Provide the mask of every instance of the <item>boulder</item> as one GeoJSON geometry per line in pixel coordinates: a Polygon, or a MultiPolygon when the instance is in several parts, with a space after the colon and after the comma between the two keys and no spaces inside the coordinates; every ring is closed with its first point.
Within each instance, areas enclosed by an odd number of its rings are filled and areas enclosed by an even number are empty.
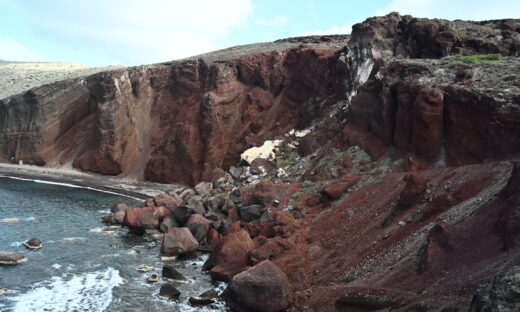
{"type": "Polygon", "coordinates": [[[214,303],[216,298],[218,297],[218,293],[216,290],[212,289],[203,293],[197,297],[190,297],[189,300],[190,304],[197,306],[206,305],[214,303]]]}
{"type": "Polygon", "coordinates": [[[490,311],[520,311],[520,266],[513,266],[504,272],[499,274],[487,282],[481,285],[474,295],[471,302],[470,312],[490,311]]]}
{"type": "Polygon", "coordinates": [[[201,182],[196,185],[195,186],[194,188],[198,195],[202,196],[203,197],[211,192],[213,188],[212,182],[201,182]]]}
{"type": "Polygon", "coordinates": [[[161,250],[161,254],[168,256],[175,256],[184,254],[192,252],[196,250],[199,246],[198,242],[193,236],[188,228],[185,227],[181,228],[173,228],[168,231],[165,235],[162,243],[161,250]]]}
{"type": "Polygon", "coordinates": [[[160,289],[159,296],[168,299],[178,299],[180,296],[180,291],[175,288],[172,284],[163,284],[160,289]]]}
{"type": "Polygon", "coordinates": [[[242,312],[275,312],[287,310],[291,305],[293,297],[293,292],[286,274],[270,261],[266,260],[249,269],[234,276],[224,294],[224,298],[226,302],[234,311],[242,312]]]}
{"type": "Polygon", "coordinates": [[[222,208],[224,205],[226,201],[225,198],[218,196],[212,196],[214,197],[210,197],[207,201],[207,207],[209,211],[216,211],[222,208]]]}
{"type": "MultiPolygon", "coordinates": [[[[135,228],[140,228],[140,221],[142,216],[149,213],[152,213],[154,219],[156,219],[158,224],[163,218],[172,213],[171,210],[165,207],[145,207],[141,208],[131,208],[127,210],[122,224],[135,228]]],[[[149,218],[148,220],[142,220],[146,223],[150,222],[149,218]]],[[[151,217],[150,215],[147,217],[151,217]]],[[[155,223],[155,221],[152,222],[155,223]]]]}
{"type": "Polygon", "coordinates": [[[191,232],[197,241],[201,241],[206,237],[208,232],[210,228],[211,221],[207,219],[203,216],[199,214],[194,214],[190,216],[185,225],[191,232]]]}
{"type": "Polygon", "coordinates": [[[163,206],[171,209],[176,207],[182,203],[182,198],[174,193],[171,195],[166,193],[162,193],[154,197],[153,200],[155,204],[155,206],[160,207],[158,206],[163,206]]]}
{"type": "Polygon", "coordinates": [[[187,283],[188,282],[186,278],[171,265],[167,264],[166,263],[163,267],[162,272],[162,276],[163,278],[173,282],[183,283],[187,283]]]}
{"type": "Polygon", "coordinates": [[[210,181],[214,183],[218,180],[224,177],[225,177],[226,172],[221,168],[216,168],[212,170],[210,177],[210,181]]]}
{"type": "Polygon", "coordinates": [[[155,214],[154,212],[150,212],[143,214],[139,219],[138,224],[137,222],[137,227],[144,229],[155,229],[159,227],[159,220],[155,214]]]}
{"type": "Polygon", "coordinates": [[[243,172],[243,167],[238,167],[232,166],[229,170],[230,175],[235,179],[239,179],[243,172]]]}
{"type": "Polygon", "coordinates": [[[31,250],[39,249],[43,247],[43,244],[40,239],[36,238],[32,238],[32,239],[24,241],[22,244],[28,249],[33,249],[31,250]]]}
{"type": "Polygon", "coordinates": [[[152,273],[154,274],[152,274],[147,278],[147,282],[150,283],[154,283],[159,281],[159,277],[158,274],[152,273]]]}
{"type": "Polygon", "coordinates": [[[243,220],[247,222],[250,222],[258,219],[261,217],[262,213],[263,206],[261,205],[249,205],[251,206],[246,206],[238,208],[238,210],[241,220],[243,220]]]}
{"type": "Polygon", "coordinates": [[[29,260],[22,254],[14,252],[0,251],[0,265],[14,265],[26,262],[29,260]]]}
{"type": "Polygon", "coordinates": [[[164,218],[159,227],[162,232],[167,233],[169,230],[170,229],[174,228],[179,227],[179,223],[176,220],[173,215],[169,215],[164,218]]]}
{"type": "Polygon", "coordinates": [[[249,264],[249,252],[255,248],[255,244],[246,230],[241,229],[237,231],[227,233],[216,242],[213,255],[213,263],[214,265],[210,272],[213,279],[224,281],[229,281],[233,276],[247,268],[249,264]]]}

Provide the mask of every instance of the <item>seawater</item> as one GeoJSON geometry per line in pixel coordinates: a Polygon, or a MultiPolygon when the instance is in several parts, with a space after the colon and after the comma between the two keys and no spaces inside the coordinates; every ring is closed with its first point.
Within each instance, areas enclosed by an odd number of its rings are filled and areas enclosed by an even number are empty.
{"type": "Polygon", "coordinates": [[[140,204],[138,199],[76,187],[68,187],[54,183],[38,183],[0,177],[0,250],[20,252],[26,255],[29,262],[15,266],[0,266],[0,288],[8,289],[8,294],[0,296],[0,311],[190,311],[228,311],[222,303],[204,307],[191,307],[188,302],[189,296],[196,296],[209,289],[223,286],[212,283],[210,277],[200,270],[207,256],[199,253],[188,259],[171,262],[190,282],[175,285],[181,292],[180,300],[166,300],[158,296],[160,286],[163,282],[148,284],[145,279],[152,273],[160,275],[163,264],[159,256],[160,245],[123,228],[106,232],[100,220],[114,204],[123,202],[136,207],[140,204]],[[26,250],[20,242],[35,236],[42,240],[44,248],[34,251],[26,250]],[[147,273],[137,273],[137,268],[144,265],[153,266],[155,271],[147,273]],[[1,220],[15,218],[16,222],[4,222],[1,220]]]}

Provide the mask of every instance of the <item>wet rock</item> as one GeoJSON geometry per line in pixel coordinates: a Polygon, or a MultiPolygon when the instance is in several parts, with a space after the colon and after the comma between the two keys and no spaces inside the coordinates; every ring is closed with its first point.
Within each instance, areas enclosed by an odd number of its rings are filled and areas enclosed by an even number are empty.
{"type": "Polygon", "coordinates": [[[198,242],[193,236],[191,232],[188,228],[184,227],[182,228],[172,228],[165,234],[161,248],[161,254],[168,256],[175,256],[184,254],[192,252],[196,250],[199,246],[198,242]]]}
{"type": "Polygon", "coordinates": [[[180,296],[180,291],[175,288],[172,284],[163,284],[160,289],[159,296],[166,299],[178,299],[180,296]]]}
{"type": "Polygon", "coordinates": [[[249,269],[234,276],[223,295],[226,302],[233,310],[241,312],[242,311],[275,312],[287,310],[291,305],[293,297],[293,292],[287,277],[283,271],[270,261],[266,260],[249,269]]]}
{"type": "Polygon", "coordinates": [[[14,265],[26,262],[29,260],[22,254],[14,252],[0,251],[0,265],[14,265]]]}
{"type": "Polygon", "coordinates": [[[159,281],[159,277],[158,274],[154,274],[156,273],[152,274],[147,278],[147,282],[150,283],[154,283],[159,281]]]}
{"type": "Polygon", "coordinates": [[[238,211],[241,219],[245,221],[250,222],[258,219],[261,217],[262,213],[263,206],[261,205],[249,205],[251,206],[246,206],[238,208],[238,211]]]}
{"type": "Polygon", "coordinates": [[[36,238],[32,238],[32,239],[24,241],[22,244],[28,249],[34,250],[39,249],[43,247],[43,244],[40,239],[36,238]]]}
{"type": "Polygon", "coordinates": [[[235,275],[248,267],[249,263],[249,252],[255,248],[255,244],[250,237],[248,232],[242,229],[235,232],[228,233],[219,239],[215,246],[213,255],[214,265],[210,272],[213,279],[217,280],[228,281],[235,275]]]}
{"type": "Polygon", "coordinates": [[[214,303],[214,300],[210,298],[192,297],[189,298],[189,303],[194,306],[201,306],[208,305],[214,303]]]}
{"type": "Polygon", "coordinates": [[[139,272],[144,273],[152,271],[154,268],[151,266],[140,266],[142,267],[138,267],[137,270],[139,272]]]}
{"type": "Polygon", "coordinates": [[[189,281],[171,265],[167,264],[166,263],[163,267],[162,272],[162,277],[167,280],[173,282],[182,283],[186,283],[189,281]]]}
{"type": "Polygon", "coordinates": [[[179,223],[178,223],[173,215],[169,215],[164,218],[159,227],[160,227],[160,229],[163,233],[167,233],[170,229],[174,228],[179,227],[179,223]]]}
{"type": "Polygon", "coordinates": [[[195,186],[194,188],[198,195],[203,197],[210,193],[212,191],[213,187],[212,182],[201,182],[196,185],[195,186]]]}
{"type": "Polygon", "coordinates": [[[145,224],[150,222],[158,225],[160,221],[166,216],[172,214],[171,210],[165,207],[145,207],[141,208],[131,208],[127,210],[123,222],[123,224],[128,226],[132,228],[140,228],[140,221],[142,216],[151,213],[143,220],[145,224]],[[154,218],[156,220],[150,220],[154,218]]]}
{"type": "Polygon", "coordinates": [[[486,283],[482,284],[474,295],[471,302],[470,312],[514,311],[520,311],[520,266],[513,266],[504,272],[499,274],[486,283]]]}
{"type": "Polygon", "coordinates": [[[190,216],[185,225],[191,232],[197,241],[201,241],[206,237],[210,227],[211,221],[199,214],[194,214],[190,216]]]}
{"type": "Polygon", "coordinates": [[[143,214],[139,219],[137,226],[138,228],[147,229],[155,229],[159,227],[159,219],[154,212],[150,212],[143,214]]]}

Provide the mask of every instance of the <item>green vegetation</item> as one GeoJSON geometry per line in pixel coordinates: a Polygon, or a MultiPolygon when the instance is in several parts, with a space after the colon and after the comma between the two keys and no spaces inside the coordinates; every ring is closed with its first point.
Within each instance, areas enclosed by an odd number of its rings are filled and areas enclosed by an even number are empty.
{"type": "Polygon", "coordinates": [[[339,283],[340,282],[347,283],[354,281],[357,277],[359,273],[357,270],[353,269],[349,270],[351,271],[346,272],[338,278],[339,283]]]}
{"type": "Polygon", "coordinates": [[[468,36],[468,32],[465,30],[459,30],[457,33],[459,37],[466,37],[468,36]]]}
{"type": "Polygon", "coordinates": [[[471,63],[481,63],[491,61],[499,60],[503,57],[499,54],[489,54],[487,55],[476,55],[466,56],[458,55],[453,57],[453,60],[462,62],[471,63]]]}

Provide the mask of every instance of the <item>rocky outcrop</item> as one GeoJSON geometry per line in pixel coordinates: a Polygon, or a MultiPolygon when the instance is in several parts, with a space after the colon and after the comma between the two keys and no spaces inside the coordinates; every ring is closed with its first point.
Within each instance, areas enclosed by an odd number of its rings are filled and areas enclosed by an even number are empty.
{"type": "Polygon", "coordinates": [[[0,265],[14,265],[26,262],[29,260],[22,254],[14,252],[0,251],[0,265]]]}
{"type": "Polygon", "coordinates": [[[481,286],[472,299],[470,311],[472,312],[503,311],[515,311],[520,309],[520,304],[518,300],[520,293],[520,267],[515,266],[497,276],[487,283],[481,286]]]}

